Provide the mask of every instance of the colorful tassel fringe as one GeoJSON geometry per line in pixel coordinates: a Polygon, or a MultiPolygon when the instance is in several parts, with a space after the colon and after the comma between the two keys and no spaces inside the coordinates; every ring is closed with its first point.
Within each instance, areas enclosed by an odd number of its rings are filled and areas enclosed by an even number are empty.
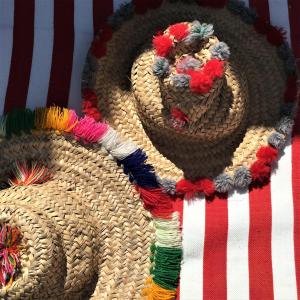
{"type": "Polygon", "coordinates": [[[33,184],[40,184],[45,182],[49,180],[52,176],[52,175],[48,169],[44,166],[39,165],[37,162],[27,163],[29,162],[16,162],[15,167],[13,171],[13,177],[8,180],[9,185],[12,186],[27,186],[33,184]]]}
{"type": "Polygon", "coordinates": [[[20,260],[19,245],[21,237],[20,231],[17,227],[13,228],[7,224],[2,224],[0,227],[0,281],[1,287],[9,288],[12,284],[14,279],[18,272],[20,267],[20,260]]]}
{"type": "Polygon", "coordinates": [[[35,127],[39,129],[49,129],[56,130],[58,133],[63,131],[70,132],[77,122],[77,116],[75,111],[64,108],[57,107],[53,106],[55,107],[35,109],[35,127]]]}
{"type": "Polygon", "coordinates": [[[148,300],[174,300],[176,297],[176,290],[170,290],[163,288],[154,282],[152,277],[150,276],[147,280],[145,286],[145,287],[142,292],[143,296],[146,296],[148,300]]]}

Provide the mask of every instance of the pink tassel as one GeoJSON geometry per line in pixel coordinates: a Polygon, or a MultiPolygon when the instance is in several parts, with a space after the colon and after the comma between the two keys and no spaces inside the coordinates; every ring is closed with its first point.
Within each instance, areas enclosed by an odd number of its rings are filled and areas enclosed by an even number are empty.
{"type": "Polygon", "coordinates": [[[105,134],[109,127],[108,124],[95,122],[93,118],[86,116],[84,118],[79,121],[76,125],[73,130],[74,135],[76,140],[78,140],[82,139],[84,143],[95,143],[105,134]]]}

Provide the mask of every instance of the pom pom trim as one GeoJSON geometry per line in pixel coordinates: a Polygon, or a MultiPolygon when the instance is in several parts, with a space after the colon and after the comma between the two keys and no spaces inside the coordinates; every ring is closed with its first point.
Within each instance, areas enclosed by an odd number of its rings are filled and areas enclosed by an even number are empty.
{"type": "MultiPolygon", "coordinates": [[[[227,51],[225,56],[220,55],[220,59],[213,58],[201,67],[201,63],[200,60],[198,65],[194,63],[186,67],[181,67],[183,64],[183,60],[176,61],[176,74],[181,74],[190,75],[187,78],[187,85],[193,93],[204,94],[209,92],[212,88],[215,80],[222,77],[224,74],[224,59],[228,59],[230,53],[226,44],[222,43],[224,48],[225,46],[227,51]]],[[[160,72],[155,72],[157,62],[163,58],[168,60],[168,65],[170,65],[169,57],[172,51],[172,56],[174,56],[177,46],[181,44],[188,44],[189,37],[192,35],[192,27],[195,22],[201,27],[201,25],[197,20],[192,23],[177,23],[170,26],[167,29],[164,33],[156,35],[153,39],[153,46],[156,52],[153,67],[153,74],[162,79],[160,72]]],[[[212,46],[210,51],[216,51],[212,46]]],[[[194,58],[190,57],[191,60],[198,61],[194,58]]],[[[211,24],[205,25],[213,27],[211,24]]],[[[187,88],[183,84],[182,88],[187,88]]]]}

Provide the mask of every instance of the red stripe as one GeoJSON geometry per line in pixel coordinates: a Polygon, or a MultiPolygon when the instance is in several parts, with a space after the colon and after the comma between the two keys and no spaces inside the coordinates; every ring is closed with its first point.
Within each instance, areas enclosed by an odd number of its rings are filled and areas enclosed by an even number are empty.
{"type": "Polygon", "coordinates": [[[270,22],[269,5],[269,1],[267,0],[249,0],[249,5],[255,9],[259,17],[263,18],[265,21],[270,22]]]}
{"type": "Polygon", "coordinates": [[[222,198],[222,199],[215,197],[212,202],[206,202],[205,236],[204,245],[203,270],[203,296],[204,300],[225,300],[227,297],[227,285],[226,268],[228,225],[228,205],[227,199],[222,198]]]}
{"type": "Polygon", "coordinates": [[[93,0],[93,18],[94,30],[94,34],[96,34],[101,26],[101,24],[105,23],[107,19],[107,17],[111,15],[113,12],[113,0],[104,0],[106,1],[100,0],[93,0]]]}
{"type": "Polygon", "coordinates": [[[4,111],[5,113],[16,107],[25,107],[26,103],[29,84],[31,70],[34,35],[34,0],[29,0],[25,1],[21,0],[15,0],[14,5],[14,17],[13,40],[13,45],[9,77],[5,100],[4,111]]]}
{"type": "Polygon", "coordinates": [[[68,101],[71,78],[73,58],[74,38],[74,0],[54,0],[54,36],[51,71],[47,101],[47,106],[53,105],[66,106],[68,105],[68,101]]]}
{"type": "Polygon", "coordinates": [[[250,221],[249,238],[249,279],[250,299],[266,299],[270,300],[274,298],[273,291],[273,276],[272,269],[271,246],[271,230],[272,226],[271,203],[271,199],[270,184],[266,184],[262,189],[257,188],[253,189],[249,192],[250,221]]]}
{"type": "Polygon", "coordinates": [[[300,158],[300,111],[299,109],[294,129],[292,141],[292,185],[293,189],[294,209],[294,237],[295,259],[295,263],[296,275],[297,287],[298,299],[300,299],[300,158]]]}
{"type": "Polygon", "coordinates": [[[291,33],[291,37],[292,47],[294,51],[296,57],[299,70],[300,70],[300,26],[299,22],[300,10],[300,1],[298,0],[288,0],[289,16],[290,27],[291,33]]]}

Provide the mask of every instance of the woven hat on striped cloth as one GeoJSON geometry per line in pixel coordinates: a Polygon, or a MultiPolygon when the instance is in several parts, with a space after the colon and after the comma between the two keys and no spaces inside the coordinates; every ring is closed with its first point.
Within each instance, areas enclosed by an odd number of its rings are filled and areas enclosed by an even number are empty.
{"type": "Polygon", "coordinates": [[[182,256],[180,221],[177,207],[183,199],[202,192],[207,196],[244,188],[251,184],[262,184],[268,180],[272,165],[282,149],[291,131],[296,108],[297,88],[297,76],[293,57],[280,30],[265,23],[239,1],[184,1],[137,0],[124,6],[103,26],[91,47],[83,75],[83,111],[86,115],[81,118],[72,110],[54,107],[34,110],[15,110],[0,118],[0,298],[11,299],[134,299],[167,300],[176,299],[182,256]]]}
{"type": "Polygon", "coordinates": [[[209,1],[135,1],[135,14],[130,4],[126,5],[108,21],[111,26],[105,26],[93,42],[84,71],[83,86],[91,88],[97,95],[99,109],[104,119],[125,136],[131,139],[146,151],[150,162],[154,165],[159,176],[177,180],[183,177],[193,181],[202,178],[209,178],[215,181],[218,192],[226,192],[234,188],[246,188],[252,181],[262,182],[269,176],[271,162],[275,160],[285,143],[286,137],[291,131],[297,94],[297,76],[293,56],[286,43],[283,31],[266,23],[240,1],[227,1],[223,0],[209,1]]]}

